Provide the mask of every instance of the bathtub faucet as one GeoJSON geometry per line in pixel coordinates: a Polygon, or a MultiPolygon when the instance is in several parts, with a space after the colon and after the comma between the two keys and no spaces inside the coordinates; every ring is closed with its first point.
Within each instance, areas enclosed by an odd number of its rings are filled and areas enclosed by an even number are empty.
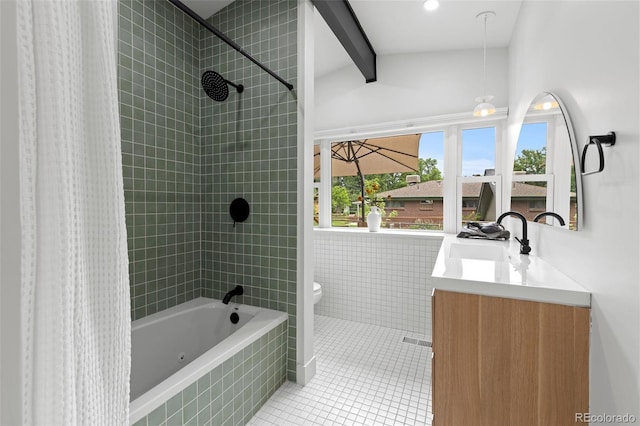
{"type": "Polygon", "coordinates": [[[226,293],[223,299],[222,303],[227,304],[228,304],[233,296],[239,296],[243,294],[243,287],[239,285],[236,285],[236,287],[230,291],[226,293]]]}

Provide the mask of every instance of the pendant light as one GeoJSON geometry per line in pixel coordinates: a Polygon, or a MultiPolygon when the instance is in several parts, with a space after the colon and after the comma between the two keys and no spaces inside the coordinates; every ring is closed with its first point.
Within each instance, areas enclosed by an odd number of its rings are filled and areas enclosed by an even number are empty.
{"type": "Polygon", "coordinates": [[[473,115],[477,117],[485,117],[496,112],[495,106],[489,102],[493,99],[493,95],[486,95],[486,35],[487,21],[490,16],[496,16],[495,12],[491,11],[486,11],[478,14],[475,18],[484,18],[483,59],[483,91],[484,95],[475,99],[475,101],[479,104],[474,108],[473,115]]]}
{"type": "Polygon", "coordinates": [[[424,9],[428,11],[432,11],[436,10],[439,6],[439,1],[437,0],[425,0],[423,4],[424,9]]]}

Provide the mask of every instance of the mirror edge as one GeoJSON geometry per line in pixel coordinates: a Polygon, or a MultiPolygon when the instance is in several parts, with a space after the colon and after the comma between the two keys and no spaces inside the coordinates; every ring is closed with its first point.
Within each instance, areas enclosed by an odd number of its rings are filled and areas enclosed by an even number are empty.
{"type": "Polygon", "coordinates": [[[576,226],[575,230],[578,231],[582,229],[583,225],[583,213],[584,207],[582,193],[582,177],[579,172],[580,159],[580,155],[574,130],[569,113],[563,101],[557,93],[549,91],[545,91],[545,93],[554,97],[558,103],[569,135],[574,165],[574,169],[577,167],[575,174],[576,188],[576,199],[578,207],[576,211],[576,226]]]}

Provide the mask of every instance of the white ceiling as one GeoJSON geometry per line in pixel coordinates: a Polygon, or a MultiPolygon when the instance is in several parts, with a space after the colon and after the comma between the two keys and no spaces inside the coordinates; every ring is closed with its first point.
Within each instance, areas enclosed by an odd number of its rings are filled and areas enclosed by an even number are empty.
{"type": "MultiPolygon", "coordinates": [[[[488,20],[487,29],[487,47],[504,47],[509,45],[522,0],[440,0],[440,6],[435,12],[428,12],[422,7],[423,0],[350,0],[350,3],[377,55],[383,55],[477,48],[481,48],[483,44],[484,20],[475,18],[480,12],[491,10],[497,14],[488,20]]],[[[315,76],[319,77],[346,66],[355,66],[317,11],[314,24],[315,32],[315,76]]],[[[234,1],[232,0],[183,0],[185,4],[206,18],[234,1]]]]}
{"type": "Polygon", "coordinates": [[[202,17],[206,19],[217,12],[233,2],[235,0],[182,0],[182,2],[197,13],[202,17]]]}

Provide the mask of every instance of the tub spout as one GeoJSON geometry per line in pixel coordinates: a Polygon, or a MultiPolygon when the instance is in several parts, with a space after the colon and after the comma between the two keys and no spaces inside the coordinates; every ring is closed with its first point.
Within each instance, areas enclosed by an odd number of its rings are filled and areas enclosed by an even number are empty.
{"type": "Polygon", "coordinates": [[[243,294],[243,287],[239,285],[236,285],[236,287],[230,291],[226,293],[223,299],[222,303],[227,304],[228,304],[233,296],[239,296],[243,294]]]}

